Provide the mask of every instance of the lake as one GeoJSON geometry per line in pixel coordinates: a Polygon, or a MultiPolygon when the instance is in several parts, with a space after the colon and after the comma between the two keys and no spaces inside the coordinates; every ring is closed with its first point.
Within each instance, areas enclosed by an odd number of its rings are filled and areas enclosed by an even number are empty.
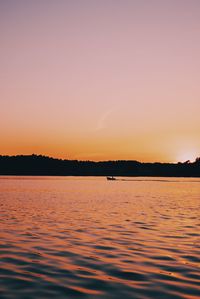
{"type": "Polygon", "coordinates": [[[109,181],[102,177],[12,177],[0,176],[0,183],[0,295],[1,299],[64,298],[95,298],[99,299],[144,298],[188,298],[193,299],[200,297],[200,179],[195,178],[122,178],[125,180],[109,181]]]}

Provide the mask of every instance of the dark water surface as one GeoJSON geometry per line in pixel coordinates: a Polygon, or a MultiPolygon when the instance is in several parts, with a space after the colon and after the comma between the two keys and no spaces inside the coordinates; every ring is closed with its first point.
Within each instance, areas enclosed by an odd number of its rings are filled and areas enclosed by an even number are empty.
{"type": "Polygon", "coordinates": [[[0,298],[4,299],[11,298],[27,299],[38,298],[128,298],[186,298],[195,299],[200,298],[200,179],[137,178],[131,181],[107,181],[103,178],[13,177],[0,177],[0,298]]]}

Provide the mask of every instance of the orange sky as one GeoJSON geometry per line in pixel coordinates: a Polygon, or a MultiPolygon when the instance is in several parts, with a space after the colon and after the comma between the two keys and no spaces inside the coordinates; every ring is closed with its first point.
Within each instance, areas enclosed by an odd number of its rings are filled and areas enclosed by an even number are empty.
{"type": "Polygon", "coordinates": [[[129,0],[88,0],[80,1],[54,0],[16,1],[0,1],[0,40],[1,44],[0,59],[0,106],[0,154],[43,154],[61,158],[91,160],[130,159],[145,161],[182,161],[200,156],[200,123],[199,119],[200,103],[200,0],[171,0],[167,1],[129,0]]]}

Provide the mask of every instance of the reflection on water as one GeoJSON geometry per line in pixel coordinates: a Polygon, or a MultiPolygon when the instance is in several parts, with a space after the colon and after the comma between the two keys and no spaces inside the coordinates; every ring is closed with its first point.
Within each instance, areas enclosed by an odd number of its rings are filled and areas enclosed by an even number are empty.
{"type": "Polygon", "coordinates": [[[133,181],[108,181],[104,178],[100,178],[16,177],[0,177],[0,227],[1,231],[0,248],[0,288],[1,298],[103,298],[199,298],[200,288],[200,179],[164,179],[160,178],[150,179],[138,178],[133,181]]]}

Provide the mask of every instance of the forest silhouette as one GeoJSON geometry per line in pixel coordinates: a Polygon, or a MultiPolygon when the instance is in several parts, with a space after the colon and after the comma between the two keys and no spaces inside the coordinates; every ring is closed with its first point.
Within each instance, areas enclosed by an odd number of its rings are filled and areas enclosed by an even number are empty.
{"type": "Polygon", "coordinates": [[[172,177],[200,177],[200,158],[198,158],[193,162],[188,161],[181,163],[182,162],[174,163],[162,163],[158,162],[154,163],[146,163],[130,160],[104,161],[97,162],[91,161],[65,160],[39,155],[32,154],[34,155],[1,156],[0,157],[0,175],[25,175],[70,176],[149,176],[172,177]]]}

